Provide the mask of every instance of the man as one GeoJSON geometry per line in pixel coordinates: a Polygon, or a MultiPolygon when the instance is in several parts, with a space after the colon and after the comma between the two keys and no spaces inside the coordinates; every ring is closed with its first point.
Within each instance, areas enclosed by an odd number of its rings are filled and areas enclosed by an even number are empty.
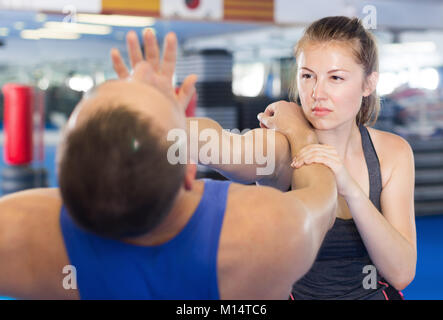
{"type": "MultiPolygon", "coordinates": [[[[284,193],[269,187],[248,186],[226,182],[195,180],[196,164],[171,164],[167,156],[172,144],[167,138],[169,131],[188,129],[183,109],[194,92],[195,77],[190,76],[176,96],[171,84],[174,58],[165,56],[162,63],[137,62],[130,78],[105,82],[84,98],[73,112],[59,150],[57,165],[60,189],[35,189],[0,198],[0,294],[18,298],[101,299],[287,299],[293,283],[310,269],[327,230],[334,224],[337,193],[333,172],[321,165],[314,165],[292,172],[292,180],[300,189],[284,193]],[[70,284],[66,280],[66,270],[70,272],[70,284]]],[[[286,132],[293,155],[307,144],[316,142],[316,138],[298,109],[287,104],[280,107],[292,110],[288,114],[296,124],[295,130],[286,132]]],[[[165,41],[175,47],[175,36],[171,33],[165,41]]]]}

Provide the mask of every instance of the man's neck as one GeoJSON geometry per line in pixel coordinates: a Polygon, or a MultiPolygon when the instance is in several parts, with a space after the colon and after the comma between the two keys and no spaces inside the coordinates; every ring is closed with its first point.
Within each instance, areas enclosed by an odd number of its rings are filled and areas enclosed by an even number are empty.
{"type": "Polygon", "coordinates": [[[174,202],[173,206],[163,221],[153,230],[147,234],[136,238],[125,239],[123,242],[135,245],[146,246],[154,246],[163,244],[171,240],[180,233],[187,224],[197,208],[203,195],[204,187],[204,182],[200,180],[195,180],[191,190],[186,190],[182,187],[174,202]]]}

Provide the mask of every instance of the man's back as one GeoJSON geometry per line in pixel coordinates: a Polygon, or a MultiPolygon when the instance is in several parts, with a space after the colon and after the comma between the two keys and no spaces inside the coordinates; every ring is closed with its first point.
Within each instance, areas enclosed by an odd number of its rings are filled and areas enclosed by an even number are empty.
{"type": "MultiPolygon", "coordinates": [[[[75,225],[66,210],[62,209],[61,224],[66,248],[72,264],[76,267],[78,287],[81,299],[126,299],[219,300],[219,293],[217,279],[217,256],[220,234],[225,213],[226,201],[230,181],[204,180],[204,190],[194,211],[188,216],[187,211],[192,209],[185,206],[179,206],[180,213],[188,219],[175,229],[170,227],[171,235],[161,242],[156,239],[150,239],[139,237],[121,241],[101,237],[81,229],[75,225]]],[[[178,218],[172,210],[168,215],[178,218]]]]}
{"type": "MultiPolygon", "coordinates": [[[[217,274],[220,299],[260,299],[283,299],[288,296],[294,277],[301,277],[311,266],[309,247],[303,246],[304,227],[304,209],[293,207],[293,219],[286,214],[287,210],[281,210],[273,204],[282,193],[271,188],[239,185],[233,183],[229,188],[223,225],[221,232],[217,262],[217,274]],[[300,240],[293,236],[300,232],[300,240]]],[[[21,193],[1,199],[2,213],[0,217],[0,255],[5,263],[0,264],[0,271],[5,276],[0,284],[1,294],[22,298],[47,298],[76,299],[80,297],[78,290],[72,289],[67,290],[63,288],[63,279],[68,275],[63,273],[64,267],[72,263],[68,257],[60,225],[60,216],[62,201],[57,189],[38,189],[21,193]]],[[[194,188],[198,204],[204,192],[204,181],[196,181],[194,188]]],[[[173,239],[181,230],[172,235],[173,239]]]]}

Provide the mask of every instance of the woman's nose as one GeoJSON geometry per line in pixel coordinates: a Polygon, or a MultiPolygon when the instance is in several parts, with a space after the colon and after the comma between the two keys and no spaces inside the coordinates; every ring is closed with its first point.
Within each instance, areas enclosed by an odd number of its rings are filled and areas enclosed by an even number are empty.
{"type": "Polygon", "coordinates": [[[317,80],[313,88],[312,97],[313,99],[318,100],[326,99],[327,97],[325,86],[324,87],[323,81],[317,80]]]}

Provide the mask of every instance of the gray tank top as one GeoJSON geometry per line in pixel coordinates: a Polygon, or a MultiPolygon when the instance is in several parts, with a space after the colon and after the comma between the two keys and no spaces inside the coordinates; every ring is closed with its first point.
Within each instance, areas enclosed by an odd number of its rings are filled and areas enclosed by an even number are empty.
{"type": "MultiPolygon", "coordinates": [[[[315,262],[310,270],[306,275],[293,285],[292,295],[293,299],[385,299],[386,295],[383,291],[388,284],[378,274],[376,284],[373,278],[365,278],[373,274],[374,267],[353,219],[346,220],[337,218],[333,227],[326,235],[315,262]]],[[[370,192],[369,197],[376,208],[380,211],[380,197],[382,185],[379,160],[368,131],[364,125],[359,126],[364,154],[369,174],[370,192]]]]}

